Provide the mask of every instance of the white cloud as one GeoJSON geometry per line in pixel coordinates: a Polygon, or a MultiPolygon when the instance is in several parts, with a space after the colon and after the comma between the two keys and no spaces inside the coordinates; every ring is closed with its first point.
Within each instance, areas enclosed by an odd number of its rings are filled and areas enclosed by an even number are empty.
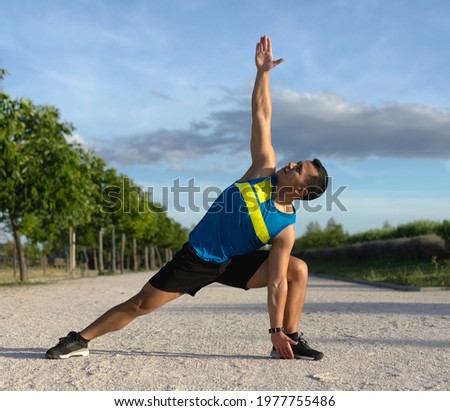
{"type": "Polygon", "coordinates": [[[273,130],[282,152],[291,152],[300,156],[322,155],[340,158],[366,158],[370,156],[412,158],[450,158],[450,113],[436,110],[421,105],[392,103],[381,106],[369,106],[350,104],[341,97],[333,94],[321,94],[311,95],[284,92],[274,95],[274,106],[278,112],[273,121],[273,130]]]}
{"type": "MultiPolygon", "coordinates": [[[[450,158],[450,113],[421,105],[392,103],[381,106],[371,106],[350,104],[341,96],[334,94],[303,94],[292,91],[274,91],[273,96],[274,111],[272,125],[273,142],[280,159],[299,159],[317,156],[342,159],[364,159],[371,156],[398,158],[450,158]]],[[[213,154],[235,155],[248,150],[251,116],[248,99],[242,99],[237,108],[211,112],[204,120],[192,124],[189,130],[162,129],[138,135],[118,138],[108,145],[97,142],[98,151],[108,161],[112,161],[123,165],[153,163],[167,161],[175,164],[187,156],[197,159],[213,154]]]]}

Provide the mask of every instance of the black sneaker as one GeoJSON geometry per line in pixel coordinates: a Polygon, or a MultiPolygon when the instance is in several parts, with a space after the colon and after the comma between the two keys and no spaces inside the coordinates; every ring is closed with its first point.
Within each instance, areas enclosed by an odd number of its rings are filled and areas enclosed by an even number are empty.
{"type": "MultiPolygon", "coordinates": [[[[301,333],[297,341],[299,343],[296,345],[291,345],[294,355],[294,359],[312,360],[316,361],[322,359],[324,355],[323,353],[318,351],[311,348],[303,337],[303,333],[301,333]]],[[[270,355],[272,359],[281,359],[281,358],[277,351],[273,347],[272,351],[270,355]]]]}
{"type": "Polygon", "coordinates": [[[88,344],[80,338],[79,334],[75,331],[71,331],[67,336],[59,339],[59,343],[54,347],[50,349],[46,352],[46,357],[49,359],[64,359],[76,356],[89,356],[88,344]]]}

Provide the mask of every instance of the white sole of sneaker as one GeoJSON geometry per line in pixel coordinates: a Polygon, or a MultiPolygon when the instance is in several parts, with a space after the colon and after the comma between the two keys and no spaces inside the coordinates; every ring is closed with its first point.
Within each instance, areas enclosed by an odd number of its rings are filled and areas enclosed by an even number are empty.
{"type": "Polygon", "coordinates": [[[296,359],[299,359],[312,361],[317,360],[313,357],[301,356],[295,356],[296,359]]]}
{"type": "Polygon", "coordinates": [[[73,357],[82,356],[82,357],[90,355],[89,354],[89,350],[86,348],[82,348],[82,349],[75,351],[65,355],[60,355],[59,358],[61,359],[65,359],[73,357]]]}

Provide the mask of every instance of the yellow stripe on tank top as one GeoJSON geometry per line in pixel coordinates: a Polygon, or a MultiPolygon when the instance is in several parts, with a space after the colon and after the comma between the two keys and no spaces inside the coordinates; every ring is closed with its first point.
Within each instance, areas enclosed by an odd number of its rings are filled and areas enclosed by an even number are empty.
{"type": "Polygon", "coordinates": [[[254,188],[260,204],[264,202],[269,200],[271,198],[272,188],[271,179],[267,179],[263,181],[254,185],[254,188]]]}
{"type": "Polygon", "coordinates": [[[259,203],[255,192],[249,183],[235,183],[242,195],[249,212],[250,217],[253,227],[258,238],[265,244],[270,240],[270,236],[259,206],[259,203]]]}

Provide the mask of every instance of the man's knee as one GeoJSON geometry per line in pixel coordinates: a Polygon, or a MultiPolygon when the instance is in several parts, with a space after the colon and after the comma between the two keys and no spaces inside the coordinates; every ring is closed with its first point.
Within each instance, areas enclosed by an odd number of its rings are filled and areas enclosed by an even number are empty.
{"type": "Polygon", "coordinates": [[[144,315],[149,313],[155,310],[165,304],[180,296],[180,293],[170,293],[159,290],[147,283],[138,294],[137,294],[128,301],[128,307],[131,312],[136,316],[144,315]]]}
{"type": "Polygon", "coordinates": [[[129,314],[135,317],[139,316],[144,315],[150,312],[148,300],[147,302],[140,293],[131,298],[127,301],[125,303],[125,311],[129,314]]]}
{"type": "Polygon", "coordinates": [[[305,261],[291,255],[289,262],[288,269],[288,281],[302,281],[306,282],[308,278],[308,267],[305,261]]]}

